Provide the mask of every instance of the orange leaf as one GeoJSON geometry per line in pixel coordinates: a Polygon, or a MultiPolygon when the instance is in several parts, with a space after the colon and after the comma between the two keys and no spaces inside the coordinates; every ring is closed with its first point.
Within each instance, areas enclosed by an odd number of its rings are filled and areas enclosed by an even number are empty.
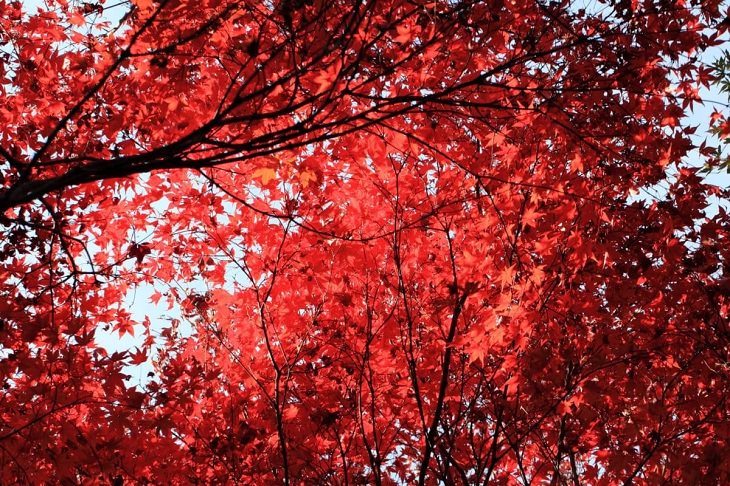
{"type": "Polygon", "coordinates": [[[309,170],[305,170],[299,174],[299,179],[302,186],[302,187],[306,188],[309,184],[310,181],[317,181],[317,177],[315,173],[309,170]]]}
{"type": "Polygon", "coordinates": [[[272,180],[277,178],[277,174],[275,169],[265,167],[263,168],[259,168],[251,175],[255,178],[260,178],[263,184],[268,184],[272,180]]]}

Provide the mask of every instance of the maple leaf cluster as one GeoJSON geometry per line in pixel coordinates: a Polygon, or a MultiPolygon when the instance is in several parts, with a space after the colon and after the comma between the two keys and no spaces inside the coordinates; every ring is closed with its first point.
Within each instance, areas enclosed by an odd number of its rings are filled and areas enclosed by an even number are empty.
{"type": "Polygon", "coordinates": [[[0,0],[0,478],[2,484],[661,484],[729,484],[730,468],[725,456],[730,438],[730,217],[709,204],[728,195],[683,161],[693,147],[683,117],[713,77],[696,59],[704,49],[718,45],[728,26],[719,0],[590,2],[499,0],[335,0],[136,0],[126,4],[48,0],[42,8],[0,0]],[[168,306],[169,320],[137,319],[127,296],[145,288],[153,290],[150,306],[168,306]],[[100,337],[105,331],[136,339],[134,348],[112,352],[100,337]],[[149,367],[145,383],[131,383],[129,368],[149,367]]]}

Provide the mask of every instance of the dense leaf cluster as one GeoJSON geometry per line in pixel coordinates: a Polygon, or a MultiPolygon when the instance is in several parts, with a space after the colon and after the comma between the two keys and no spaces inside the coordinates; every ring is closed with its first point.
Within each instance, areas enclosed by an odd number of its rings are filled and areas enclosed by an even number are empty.
{"type": "Polygon", "coordinates": [[[728,29],[719,1],[363,0],[133,0],[131,4],[48,0],[42,8],[0,1],[0,484],[654,484],[722,485],[730,483],[730,466],[725,457],[730,437],[730,220],[725,210],[709,211],[710,201],[728,193],[707,184],[682,158],[693,148],[683,118],[714,76],[696,58],[728,29]],[[152,291],[149,309],[166,306],[169,320],[134,317],[129,296],[152,291]],[[100,336],[107,331],[138,338],[134,348],[111,353],[100,336]],[[131,365],[151,370],[143,384],[128,381],[131,365]]]}

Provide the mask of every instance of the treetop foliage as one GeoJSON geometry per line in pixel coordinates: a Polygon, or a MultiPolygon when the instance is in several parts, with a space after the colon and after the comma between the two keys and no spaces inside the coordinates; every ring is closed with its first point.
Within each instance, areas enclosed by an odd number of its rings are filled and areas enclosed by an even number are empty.
{"type": "MultiPolygon", "coordinates": [[[[655,484],[721,485],[730,482],[728,461],[730,373],[730,221],[724,209],[708,212],[710,198],[726,198],[728,191],[708,184],[683,159],[693,148],[685,118],[714,73],[697,59],[727,33],[726,8],[718,1],[337,0],[134,0],[130,3],[47,0],[42,6],[0,1],[0,482],[28,484],[655,484]],[[149,306],[166,307],[170,320],[137,319],[124,302],[139,288],[154,288],[149,306]],[[104,329],[137,337],[138,347],[111,353],[99,337],[104,329]],[[136,364],[150,367],[149,380],[133,385],[127,371],[136,364]]],[[[713,147],[701,146],[711,168],[721,166],[713,147]]]]}

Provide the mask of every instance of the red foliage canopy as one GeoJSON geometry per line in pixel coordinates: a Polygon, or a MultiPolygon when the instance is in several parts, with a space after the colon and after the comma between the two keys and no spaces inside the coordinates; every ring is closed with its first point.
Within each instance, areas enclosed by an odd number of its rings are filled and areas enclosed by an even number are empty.
{"type": "Polygon", "coordinates": [[[302,484],[729,484],[730,382],[730,220],[724,211],[707,212],[711,198],[728,194],[708,184],[682,160],[692,148],[683,118],[712,76],[696,59],[726,31],[718,0],[577,2],[529,0],[271,0],[134,0],[132,5],[51,0],[36,12],[23,3],[0,0],[0,269],[0,483],[302,484]],[[171,322],[137,321],[125,301],[130,292],[152,287],[154,303],[168,304],[171,322]],[[100,328],[139,335],[137,348],[110,353],[98,337],[100,328]],[[145,384],[126,381],[129,366],[144,363],[152,370],[145,384]]]}

